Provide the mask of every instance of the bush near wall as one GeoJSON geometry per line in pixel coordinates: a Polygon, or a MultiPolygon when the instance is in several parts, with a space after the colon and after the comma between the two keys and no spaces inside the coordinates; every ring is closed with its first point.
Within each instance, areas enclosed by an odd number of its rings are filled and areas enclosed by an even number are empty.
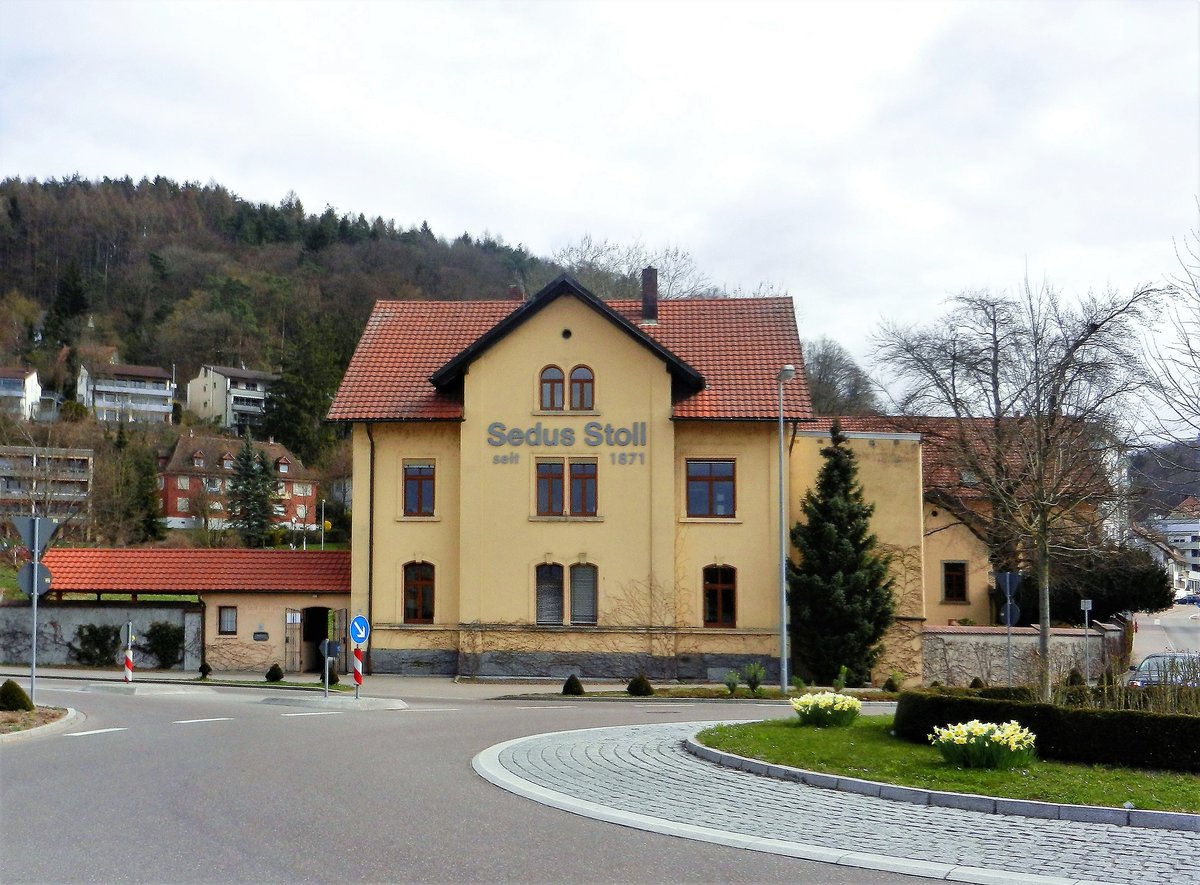
{"type": "Polygon", "coordinates": [[[926,744],[934,726],[942,727],[975,719],[998,723],[1015,720],[1035,733],[1038,757],[1045,759],[1086,764],[1107,764],[1127,767],[1200,772],[1200,716],[1156,714],[1133,710],[1100,710],[1007,700],[997,700],[966,693],[914,692],[903,692],[899,698],[894,724],[895,734],[903,739],[926,744]]]}

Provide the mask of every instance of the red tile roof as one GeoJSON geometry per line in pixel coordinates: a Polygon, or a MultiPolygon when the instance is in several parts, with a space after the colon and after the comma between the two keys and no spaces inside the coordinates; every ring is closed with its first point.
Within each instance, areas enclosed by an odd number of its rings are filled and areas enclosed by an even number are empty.
{"type": "MultiPolygon", "coordinates": [[[[785,363],[797,366],[796,378],[785,384],[785,414],[789,420],[809,419],[812,413],[793,305],[790,298],[755,299],[688,299],[659,301],[657,325],[638,325],[641,301],[592,302],[599,311],[658,354],[664,349],[686,369],[695,369],[705,380],[702,391],[682,390],[674,403],[673,417],[684,419],[765,420],[778,418],[777,372],[785,363]]],[[[380,301],[376,305],[329,412],[329,420],[368,421],[461,420],[463,413],[461,394],[451,384],[439,389],[428,379],[449,366],[515,311],[537,309],[536,300],[563,295],[549,286],[531,302],[497,301],[441,302],[415,301],[380,301]]],[[[581,300],[595,299],[585,289],[581,300]]],[[[567,277],[567,287],[578,285],[567,277]]]]}
{"type": "MultiPolygon", "coordinates": [[[[160,469],[160,473],[172,475],[180,474],[212,476],[224,475],[233,476],[233,469],[227,470],[222,465],[222,455],[229,454],[236,458],[244,442],[240,438],[182,435],[177,441],[165,466],[160,469]],[[194,455],[201,453],[204,463],[203,467],[194,467],[194,455]]],[[[276,476],[278,480],[293,481],[310,481],[316,478],[316,473],[306,468],[298,457],[285,446],[275,441],[265,442],[252,440],[253,449],[265,453],[269,464],[274,468],[281,457],[289,462],[290,468],[287,474],[276,476]]]]}
{"type": "Polygon", "coordinates": [[[127,548],[120,549],[51,547],[41,559],[52,574],[51,591],[71,592],[203,593],[221,591],[350,593],[350,553],[346,551],[318,551],[219,549],[127,548]]]}

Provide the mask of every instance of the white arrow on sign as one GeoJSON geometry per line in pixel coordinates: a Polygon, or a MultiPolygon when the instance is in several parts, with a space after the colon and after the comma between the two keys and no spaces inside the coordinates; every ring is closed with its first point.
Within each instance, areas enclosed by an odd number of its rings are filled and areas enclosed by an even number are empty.
{"type": "Polygon", "coordinates": [[[360,615],[355,617],[351,622],[349,626],[350,637],[352,642],[359,644],[366,642],[370,632],[370,628],[368,620],[364,617],[360,615]]]}

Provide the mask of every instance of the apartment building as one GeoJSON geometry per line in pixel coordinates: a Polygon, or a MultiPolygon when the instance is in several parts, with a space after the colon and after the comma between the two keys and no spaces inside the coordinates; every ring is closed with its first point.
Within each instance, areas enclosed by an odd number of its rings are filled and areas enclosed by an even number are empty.
{"type": "Polygon", "coordinates": [[[175,392],[170,373],[157,367],[115,364],[97,364],[92,366],[81,365],[78,377],[76,399],[88,408],[99,421],[114,422],[171,423],[174,396],[175,392]]]}
{"type": "Polygon", "coordinates": [[[261,430],[265,419],[266,398],[272,384],[280,379],[278,375],[266,372],[225,366],[204,365],[187,386],[187,408],[201,418],[218,421],[219,427],[236,430],[240,436],[249,431],[256,434],[261,430]]]}
{"type": "Polygon", "coordinates": [[[34,420],[37,416],[39,404],[42,393],[36,370],[20,368],[0,368],[0,412],[9,414],[24,420],[34,420]]]}
{"type": "Polygon", "coordinates": [[[0,516],[33,515],[53,517],[77,525],[86,525],[89,521],[89,503],[93,477],[93,449],[0,446],[0,516]]]}

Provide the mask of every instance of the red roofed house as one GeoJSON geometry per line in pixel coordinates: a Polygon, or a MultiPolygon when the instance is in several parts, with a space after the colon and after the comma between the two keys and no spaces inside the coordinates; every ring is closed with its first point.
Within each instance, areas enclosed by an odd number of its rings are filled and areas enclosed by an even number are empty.
{"type": "MultiPolygon", "coordinates": [[[[180,437],[170,455],[160,467],[158,479],[161,512],[169,528],[192,528],[207,522],[210,527],[223,528],[228,520],[228,493],[241,440],[222,437],[200,437],[190,433],[180,437]]],[[[276,476],[275,521],[277,525],[292,526],[303,531],[320,531],[317,476],[283,445],[270,439],[265,442],[252,442],[255,449],[264,452],[276,476]]]]}
{"type": "MultiPolygon", "coordinates": [[[[786,527],[797,519],[799,500],[815,478],[829,430],[813,418],[791,298],[658,300],[656,271],[646,269],[641,300],[604,302],[564,275],[527,301],[385,302],[377,303],[328,415],[353,426],[354,490],[351,614],[370,619],[369,670],[405,673],[630,676],[718,679],[729,669],[756,660],[777,674],[780,649],[780,462],[788,484],[786,527]],[[786,459],[780,446],[781,408],[787,431],[786,459]]],[[[873,527],[881,542],[902,553],[900,622],[889,637],[880,681],[894,668],[919,675],[923,616],[920,447],[915,433],[861,433],[853,439],[865,488],[877,507],[873,527]]]]}
{"type": "Polygon", "coordinates": [[[329,636],[344,637],[350,586],[350,553],[343,551],[135,548],[112,549],[51,547],[42,559],[53,575],[50,597],[78,593],[135,595],[166,594],[197,594],[204,607],[203,643],[205,660],[216,670],[263,670],[277,662],[289,673],[319,668],[319,641],[329,636]]]}

